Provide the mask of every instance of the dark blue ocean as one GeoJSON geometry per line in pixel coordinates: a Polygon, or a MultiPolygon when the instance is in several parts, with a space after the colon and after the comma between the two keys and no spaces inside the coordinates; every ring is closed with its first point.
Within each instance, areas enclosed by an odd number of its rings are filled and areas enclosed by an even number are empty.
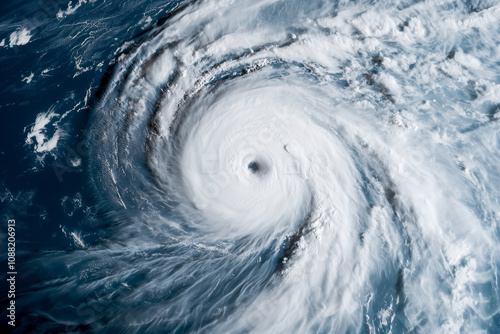
{"type": "Polygon", "coordinates": [[[500,2],[493,0],[451,0],[331,1],[273,0],[169,1],[49,0],[45,1],[12,1],[0,3],[0,220],[0,299],[2,332],[27,333],[500,333],[499,273],[500,247],[500,2]],[[15,260],[8,250],[13,247],[12,230],[15,234],[15,260]]]}

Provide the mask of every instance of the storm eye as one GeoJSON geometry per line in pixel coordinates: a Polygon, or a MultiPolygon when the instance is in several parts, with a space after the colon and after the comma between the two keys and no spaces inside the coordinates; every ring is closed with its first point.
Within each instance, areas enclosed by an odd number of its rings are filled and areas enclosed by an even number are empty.
{"type": "Polygon", "coordinates": [[[256,173],[258,173],[261,168],[259,164],[257,163],[259,162],[253,161],[248,164],[248,168],[251,172],[255,174],[256,173]]]}

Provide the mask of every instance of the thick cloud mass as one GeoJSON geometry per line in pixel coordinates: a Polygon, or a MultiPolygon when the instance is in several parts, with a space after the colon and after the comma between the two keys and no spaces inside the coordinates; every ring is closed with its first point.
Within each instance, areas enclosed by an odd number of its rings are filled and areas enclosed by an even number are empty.
{"type": "Polygon", "coordinates": [[[500,8],[496,1],[227,1],[197,1],[183,5],[118,60],[87,128],[89,182],[113,237],[85,250],[47,256],[42,265],[47,278],[29,301],[51,300],[32,312],[51,320],[46,325],[75,326],[108,332],[291,333],[392,332],[453,333],[498,330],[498,241],[500,166],[499,112],[500,98],[500,8]],[[60,263],[66,264],[62,274],[55,271],[60,263]]]}

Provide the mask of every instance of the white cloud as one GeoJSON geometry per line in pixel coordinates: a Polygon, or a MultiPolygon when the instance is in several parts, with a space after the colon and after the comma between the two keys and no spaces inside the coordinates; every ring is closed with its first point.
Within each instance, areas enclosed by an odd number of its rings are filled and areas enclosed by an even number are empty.
{"type": "Polygon", "coordinates": [[[30,30],[26,29],[27,28],[23,28],[17,30],[12,33],[11,34],[9,38],[9,46],[11,47],[28,44],[32,36],[30,30]]]}
{"type": "Polygon", "coordinates": [[[35,152],[39,153],[44,152],[48,152],[54,149],[57,145],[57,143],[61,136],[62,132],[58,127],[55,132],[51,138],[47,138],[46,127],[55,116],[60,116],[54,112],[55,111],[50,110],[49,111],[40,113],[37,116],[35,122],[27,136],[26,143],[30,145],[34,144],[35,152]]]}

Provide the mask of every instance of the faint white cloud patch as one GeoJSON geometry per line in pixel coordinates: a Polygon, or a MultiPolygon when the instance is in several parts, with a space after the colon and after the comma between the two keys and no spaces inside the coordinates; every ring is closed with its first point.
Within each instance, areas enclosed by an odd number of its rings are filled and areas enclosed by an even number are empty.
{"type": "Polygon", "coordinates": [[[32,71],[31,74],[28,76],[22,77],[22,82],[26,82],[28,84],[32,82],[30,81],[32,81],[34,77],[34,73],[32,71]]]}
{"type": "MultiPolygon", "coordinates": [[[[87,0],[79,0],[78,3],[73,4],[73,0],[69,2],[66,10],[62,10],[60,9],[56,15],[57,18],[62,19],[67,16],[70,15],[74,14],[77,10],[77,9],[81,7],[82,5],[87,3],[87,0]]],[[[90,1],[91,3],[96,1],[90,1]]]]}
{"type": "Polygon", "coordinates": [[[30,145],[34,145],[34,149],[36,153],[49,152],[54,149],[57,145],[58,141],[62,135],[62,130],[57,127],[51,137],[48,133],[47,125],[49,125],[53,117],[60,116],[51,109],[49,111],[40,113],[37,116],[35,122],[32,126],[27,136],[26,140],[26,144],[30,145]]]}
{"type": "Polygon", "coordinates": [[[32,37],[30,30],[29,30],[25,28],[20,28],[22,29],[17,29],[16,31],[12,32],[9,38],[9,46],[11,47],[23,45],[29,43],[32,37]]]}

